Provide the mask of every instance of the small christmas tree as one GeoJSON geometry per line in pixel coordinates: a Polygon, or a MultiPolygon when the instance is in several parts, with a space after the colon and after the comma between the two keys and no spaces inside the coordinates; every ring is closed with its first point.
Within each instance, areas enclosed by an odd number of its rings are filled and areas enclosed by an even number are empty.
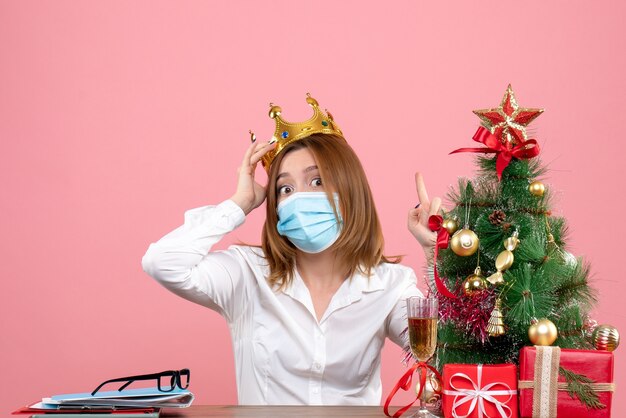
{"type": "Polygon", "coordinates": [[[440,244],[434,271],[431,275],[431,292],[439,298],[440,312],[436,365],[439,370],[445,363],[517,363],[521,346],[540,343],[568,348],[591,348],[589,336],[589,312],[596,300],[595,293],[588,283],[589,266],[565,250],[567,228],[565,219],[551,215],[551,192],[538,180],[546,171],[537,158],[539,147],[535,140],[527,139],[526,126],[544,110],[520,108],[509,85],[499,108],[474,111],[483,121],[474,139],[487,147],[461,149],[454,152],[496,153],[495,157],[487,155],[477,157],[478,175],[471,180],[461,179],[456,189],[450,192],[449,198],[456,206],[431,226],[438,234],[440,244]]]}

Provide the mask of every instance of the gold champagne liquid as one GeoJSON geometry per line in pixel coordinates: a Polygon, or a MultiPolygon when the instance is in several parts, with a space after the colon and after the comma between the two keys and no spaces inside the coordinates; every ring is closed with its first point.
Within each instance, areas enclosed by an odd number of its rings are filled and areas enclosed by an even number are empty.
{"type": "Polygon", "coordinates": [[[413,353],[419,361],[426,361],[433,356],[437,345],[437,318],[414,318],[412,317],[408,319],[408,326],[410,343],[411,349],[413,353]]]}

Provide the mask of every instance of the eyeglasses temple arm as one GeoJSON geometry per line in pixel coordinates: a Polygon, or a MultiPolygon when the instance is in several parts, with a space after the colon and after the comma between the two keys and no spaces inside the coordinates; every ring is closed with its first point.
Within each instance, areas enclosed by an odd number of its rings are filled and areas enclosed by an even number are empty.
{"type": "Polygon", "coordinates": [[[136,380],[133,379],[128,381],[118,389],[118,391],[122,391],[124,389],[136,380]]]}

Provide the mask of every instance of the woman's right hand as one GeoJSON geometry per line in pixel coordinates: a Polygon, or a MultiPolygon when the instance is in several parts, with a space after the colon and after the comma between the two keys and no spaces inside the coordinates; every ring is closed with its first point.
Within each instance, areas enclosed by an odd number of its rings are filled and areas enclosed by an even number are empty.
{"type": "Polygon", "coordinates": [[[428,224],[428,220],[431,215],[435,215],[439,213],[441,206],[441,199],[437,196],[430,201],[426,188],[423,177],[418,171],[415,175],[416,188],[419,200],[419,204],[415,208],[410,210],[408,216],[408,228],[420,244],[425,252],[426,258],[430,265],[432,261],[434,248],[436,244],[436,233],[430,230],[428,224]]]}
{"type": "Polygon", "coordinates": [[[265,143],[253,142],[247,150],[245,154],[241,165],[238,169],[238,176],[237,189],[235,193],[231,198],[244,212],[247,215],[254,209],[261,205],[265,199],[265,187],[255,181],[255,172],[258,163],[265,154],[275,148],[276,143],[265,143]]]}

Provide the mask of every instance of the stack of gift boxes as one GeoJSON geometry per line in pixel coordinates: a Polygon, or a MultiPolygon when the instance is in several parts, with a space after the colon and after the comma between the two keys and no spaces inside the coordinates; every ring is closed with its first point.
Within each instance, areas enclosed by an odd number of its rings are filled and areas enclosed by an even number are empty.
{"type": "Polygon", "coordinates": [[[613,353],[608,351],[592,350],[562,349],[548,346],[523,347],[520,354],[519,371],[515,364],[482,365],[472,364],[446,364],[443,369],[443,412],[445,417],[485,417],[512,418],[523,417],[552,418],[556,417],[573,418],[577,417],[592,418],[610,417],[612,396],[614,390],[613,377],[613,353]]]}

